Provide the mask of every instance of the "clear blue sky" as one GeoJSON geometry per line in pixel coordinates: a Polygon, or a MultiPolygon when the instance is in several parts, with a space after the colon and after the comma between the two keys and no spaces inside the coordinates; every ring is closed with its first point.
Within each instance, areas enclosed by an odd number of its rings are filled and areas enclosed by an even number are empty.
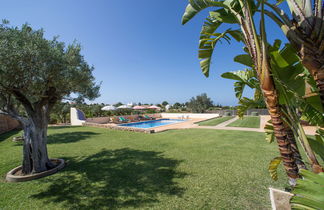
{"type": "MultiPolygon", "coordinates": [[[[233,57],[242,51],[242,45],[234,42],[230,45],[224,43],[219,45],[214,56],[211,74],[209,78],[205,78],[200,70],[197,52],[199,33],[203,20],[207,13],[202,13],[191,22],[184,26],[181,25],[181,18],[188,0],[165,0],[161,1],[153,0],[58,0],[54,1],[44,0],[11,0],[3,1],[0,10],[1,18],[9,20],[11,25],[18,26],[27,22],[34,28],[44,28],[47,38],[51,38],[56,35],[60,35],[60,40],[70,43],[75,39],[82,44],[83,48],[82,52],[87,62],[95,67],[94,75],[98,81],[102,81],[101,92],[101,97],[93,101],[100,103],[131,102],[154,103],[160,103],[165,100],[172,103],[188,101],[191,97],[205,92],[215,102],[224,105],[236,105],[233,87],[233,81],[221,78],[220,74],[224,72],[242,69],[244,67],[232,61],[233,57]]],[[[271,35],[282,38],[281,32],[269,23],[271,35]]],[[[247,91],[247,95],[251,95],[251,91],[247,91]]]]}

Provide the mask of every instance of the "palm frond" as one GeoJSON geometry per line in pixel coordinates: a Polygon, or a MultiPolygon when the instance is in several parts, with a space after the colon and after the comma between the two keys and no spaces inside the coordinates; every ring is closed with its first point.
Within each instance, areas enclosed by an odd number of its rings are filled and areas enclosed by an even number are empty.
{"type": "Polygon", "coordinates": [[[297,184],[292,192],[296,195],[291,199],[291,203],[292,209],[323,209],[324,203],[324,173],[322,173],[316,174],[306,170],[301,170],[300,174],[302,175],[303,179],[298,179],[297,184]]]}
{"type": "Polygon", "coordinates": [[[207,19],[207,21],[204,25],[202,29],[199,44],[199,49],[198,58],[201,59],[200,64],[203,73],[207,78],[209,75],[210,67],[213,53],[215,48],[216,44],[223,39],[229,42],[231,41],[231,37],[235,39],[235,40],[239,40],[240,38],[240,31],[236,30],[228,29],[226,30],[222,33],[207,33],[206,31],[211,32],[209,31],[215,30],[219,27],[220,23],[218,22],[213,22],[212,23],[210,19],[207,19]]]}
{"type": "Polygon", "coordinates": [[[182,18],[182,24],[185,24],[190,20],[197,14],[204,9],[210,7],[225,7],[227,6],[223,4],[223,1],[204,0],[189,0],[189,3],[186,8],[184,14],[182,18]]]}
{"type": "Polygon", "coordinates": [[[268,170],[272,179],[276,181],[277,179],[278,181],[278,175],[277,170],[279,166],[282,161],[282,157],[277,157],[273,159],[272,159],[270,163],[269,164],[268,170]]]}

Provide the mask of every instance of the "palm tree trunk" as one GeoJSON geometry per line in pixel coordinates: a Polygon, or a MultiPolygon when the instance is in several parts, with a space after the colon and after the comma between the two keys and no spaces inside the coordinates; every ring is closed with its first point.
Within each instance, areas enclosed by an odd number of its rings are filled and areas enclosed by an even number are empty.
{"type": "MultiPolygon", "coordinates": [[[[274,134],[276,138],[280,154],[282,158],[283,164],[291,186],[296,186],[296,179],[300,177],[298,173],[298,169],[291,146],[286,130],[286,127],[282,118],[282,114],[279,105],[278,95],[275,86],[273,79],[271,75],[271,69],[267,52],[267,45],[265,33],[264,24],[260,24],[261,36],[261,42],[259,42],[259,38],[260,38],[257,34],[253,20],[253,16],[251,10],[251,5],[247,2],[241,1],[241,5],[248,4],[242,8],[243,13],[245,14],[244,21],[242,20],[241,28],[244,33],[245,39],[244,41],[249,51],[249,53],[253,61],[257,76],[260,82],[260,87],[270,115],[274,130],[274,134]]],[[[260,17],[262,18],[261,22],[264,23],[264,14],[260,17]]]]}
{"type": "MultiPolygon", "coordinates": [[[[286,127],[283,120],[282,121],[282,116],[279,105],[278,100],[277,92],[273,89],[268,90],[263,87],[262,89],[268,109],[270,114],[274,130],[274,134],[276,138],[278,145],[280,154],[283,160],[283,164],[285,168],[287,175],[288,175],[290,184],[293,186],[296,184],[296,179],[300,177],[298,173],[298,167],[295,160],[294,154],[287,132],[286,127]]],[[[268,81],[268,85],[270,81],[272,88],[273,84],[272,78],[267,78],[272,80],[268,81]]]]}
{"type": "Polygon", "coordinates": [[[299,151],[295,137],[293,132],[291,128],[287,127],[286,130],[288,140],[290,143],[294,158],[296,163],[299,170],[302,169],[307,169],[305,164],[302,160],[302,158],[299,151]]]}
{"type": "Polygon", "coordinates": [[[319,94],[321,101],[323,109],[324,109],[324,56],[319,53],[317,53],[317,50],[315,50],[303,47],[299,50],[299,55],[302,61],[302,63],[308,70],[313,77],[315,81],[319,91],[319,94]]]}

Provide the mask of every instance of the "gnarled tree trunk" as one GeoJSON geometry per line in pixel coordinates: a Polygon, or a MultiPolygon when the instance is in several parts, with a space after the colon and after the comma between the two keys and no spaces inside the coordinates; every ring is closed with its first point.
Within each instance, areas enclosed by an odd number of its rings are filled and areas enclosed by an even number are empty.
{"type": "Polygon", "coordinates": [[[53,166],[48,157],[46,142],[47,144],[47,131],[48,119],[46,115],[42,110],[37,113],[33,113],[31,118],[24,124],[24,135],[23,158],[22,171],[24,174],[39,173],[47,170],[53,168],[53,166]]]}

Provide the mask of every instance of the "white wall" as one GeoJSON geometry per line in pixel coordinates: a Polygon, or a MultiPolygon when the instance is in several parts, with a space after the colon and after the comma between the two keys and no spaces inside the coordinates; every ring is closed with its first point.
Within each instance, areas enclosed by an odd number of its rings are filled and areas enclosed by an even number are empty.
{"type": "MultiPolygon", "coordinates": [[[[84,121],[86,120],[80,120],[78,116],[78,110],[75,108],[71,108],[70,111],[70,119],[71,125],[81,125],[86,122],[84,121]]],[[[80,111],[82,112],[83,111],[79,110],[80,111]]]]}
{"type": "Polygon", "coordinates": [[[162,118],[175,118],[179,119],[184,118],[188,118],[186,117],[193,119],[208,119],[213,118],[221,116],[220,115],[216,113],[214,114],[197,113],[196,113],[161,113],[162,118]]]}

